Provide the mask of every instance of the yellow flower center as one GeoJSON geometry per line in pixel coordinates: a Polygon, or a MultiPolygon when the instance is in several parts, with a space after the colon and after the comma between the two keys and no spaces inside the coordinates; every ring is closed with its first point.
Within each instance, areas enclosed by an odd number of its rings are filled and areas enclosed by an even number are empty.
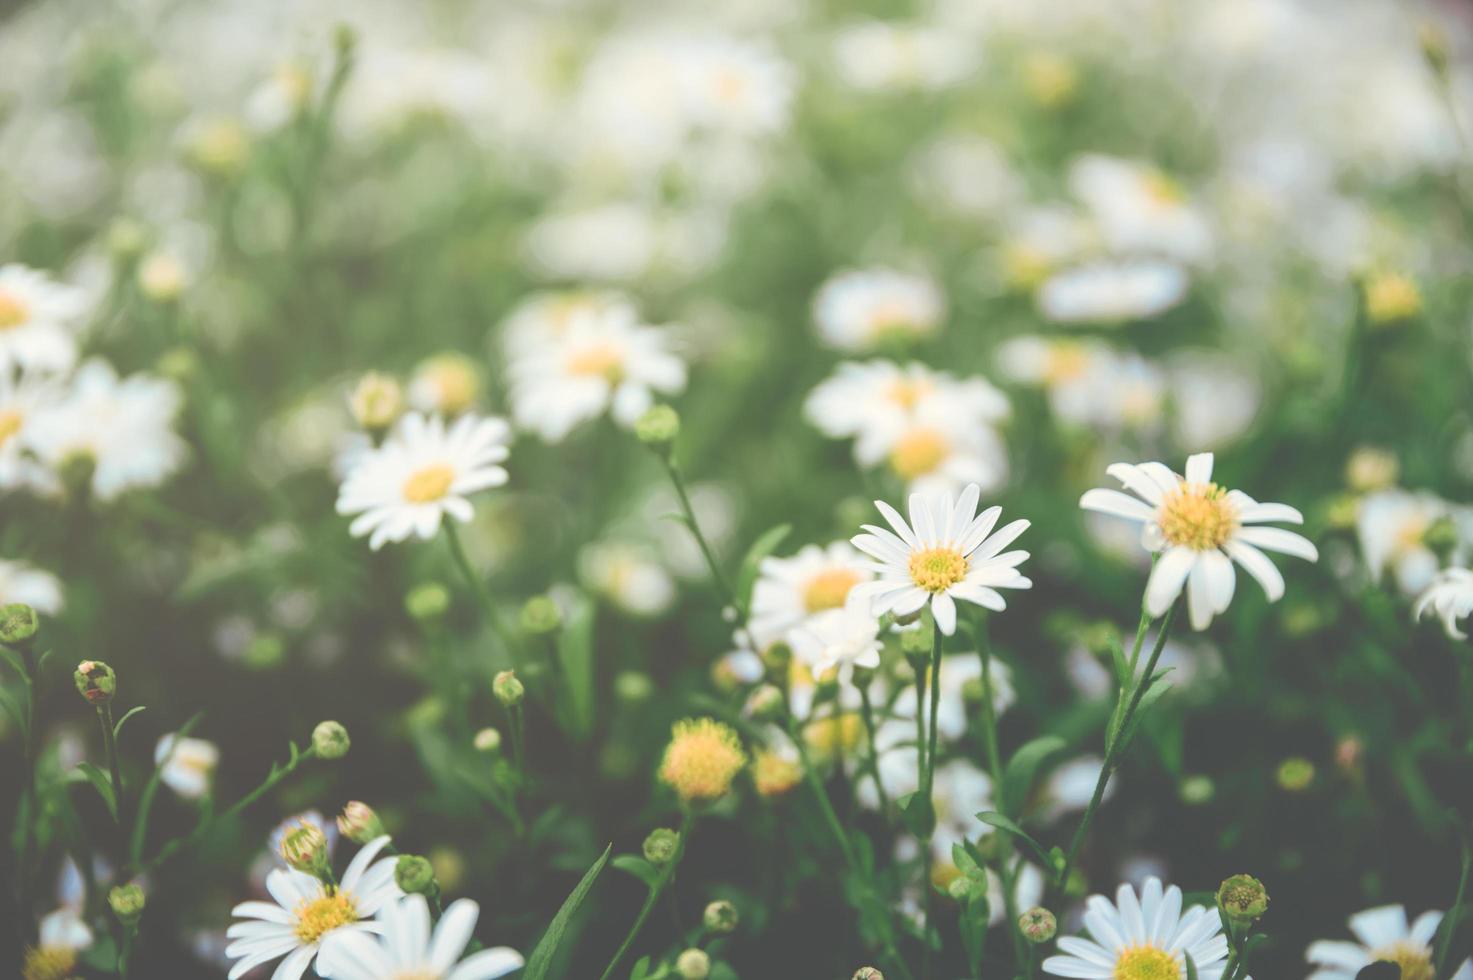
{"type": "Polygon", "coordinates": [[[940,593],[961,581],[967,573],[969,566],[967,559],[954,549],[947,547],[938,547],[914,553],[909,560],[909,572],[916,586],[932,593],[940,593]]]}
{"type": "Polygon", "coordinates": [[[1184,203],[1185,195],[1181,187],[1176,181],[1162,173],[1156,172],[1145,177],[1144,186],[1148,200],[1153,204],[1162,209],[1174,207],[1184,203]]]}
{"type": "Polygon", "coordinates": [[[1374,961],[1395,963],[1401,971],[1401,980],[1434,980],[1434,969],[1429,948],[1406,941],[1400,941],[1378,949],[1372,953],[1374,961]]]}
{"type": "Polygon", "coordinates": [[[773,752],[758,750],[752,766],[752,774],[757,791],[763,796],[768,797],[780,795],[789,791],[796,786],[803,776],[797,762],[773,752]]]}
{"type": "Polygon", "coordinates": [[[850,569],[839,567],[824,570],[811,578],[803,591],[803,602],[806,613],[814,613],[843,606],[852,587],[859,582],[861,577],[859,573],[850,569]]]}
{"type": "Polygon", "coordinates": [[[1043,372],[1043,379],[1046,385],[1051,387],[1080,378],[1086,373],[1089,361],[1088,353],[1082,345],[1067,341],[1052,343],[1047,351],[1043,372]]]}
{"type": "Polygon", "coordinates": [[[301,902],[295,912],[295,934],[305,944],[317,943],[328,932],[354,922],[359,918],[356,907],[350,895],[341,891],[334,891],[317,899],[301,902]]]}
{"type": "Polygon", "coordinates": [[[803,737],[810,749],[825,759],[852,752],[858,748],[864,732],[861,716],[855,712],[846,712],[841,714],[811,721],[803,728],[803,737]]]}
{"type": "Polygon", "coordinates": [[[3,447],[5,443],[19,431],[23,423],[23,417],[19,411],[11,409],[9,410],[0,410],[0,447],[3,447]]]}
{"type": "Polygon", "coordinates": [[[71,949],[66,947],[51,946],[29,949],[26,953],[22,969],[23,980],[68,980],[73,976],[76,965],[76,953],[71,949]]]}
{"type": "Polygon", "coordinates": [[[29,318],[29,309],[20,297],[11,291],[0,288],[0,331],[18,327],[26,323],[29,318]]]}
{"type": "Polygon", "coordinates": [[[412,969],[395,973],[387,980],[441,980],[442,974],[431,970],[412,969]]]}
{"type": "Polygon", "coordinates": [[[1039,53],[1028,58],[1024,65],[1024,79],[1029,92],[1036,102],[1047,108],[1055,108],[1069,101],[1076,92],[1078,84],[1078,73],[1069,61],[1051,54],[1039,53]]]}
{"type": "Polygon", "coordinates": [[[1212,550],[1224,544],[1238,527],[1237,509],[1226,499],[1226,491],[1214,483],[1185,483],[1167,493],[1161,505],[1159,521],[1164,538],[1171,546],[1183,546],[1200,551],[1212,550]]]}
{"type": "Polygon", "coordinates": [[[566,361],[567,372],[577,376],[590,377],[601,377],[612,385],[617,384],[624,378],[624,356],[621,350],[610,344],[598,344],[573,352],[566,361]]]}
{"type": "Polygon", "coordinates": [[[890,464],[896,475],[908,481],[928,474],[937,469],[946,458],[950,447],[945,437],[933,429],[918,427],[897,441],[890,454],[890,464]]]}
{"type": "Polygon", "coordinates": [[[893,382],[886,393],[888,398],[903,409],[911,410],[927,395],[932,391],[933,385],[928,379],[922,378],[917,379],[903,378],[893,382]]]}
{"type": "Polygon", "coordinates": [[[1006,279],[1014,287],[1020,289],[1031,289],[1045,280],[1051,272],[1052,262],[1048,255],[1041,250],[1022,242],[1014,242],[1005,247],[1003,255],[1003,265],[1006,279]]]}
{"type": "Polygon", "coordinates": [[[402,493],[405,500],[412,503],[426,503],[444,498],[454,480],[455,471],[449,464],[439,463],[421,469],[411,475],[404,483],[402,493]]]}
{"type": "Polygon", "coordinates": [[[870,335],[876,338],[887,334],[907,332],[920,326],[915,320],[909,307],[905,304],[896,300],[886,300],[878,303],[869,310],[867,318],[870,335]]]}
{"type": "Polygon", "coordinates": [[[1113,973],[1113,980],[1177,980],[1181,975],[1181,966],[1176,957],[1156,947],[1148,945],[1128,947],[1119,954],[1113,973]]]}
{"type": "Polygon", "coordinates": [[[732,70],[726,70],[718,73],[714,85],[714,91],[718,101],[729,104],[739,102],[745,95],[748,88],[747,79],[739,72],[732,70]]]}
{"type": "Polygon", "coordinates": [[[1399,273],[1386,273],[1371,278],[1365,285],[1365,301],[1367,313],[1372,322],[1379,324],[1393,323],[1410,318],[1420,312],[1422,304],[1421,294],[1415,282],[1407,276],[1399,273]]]}

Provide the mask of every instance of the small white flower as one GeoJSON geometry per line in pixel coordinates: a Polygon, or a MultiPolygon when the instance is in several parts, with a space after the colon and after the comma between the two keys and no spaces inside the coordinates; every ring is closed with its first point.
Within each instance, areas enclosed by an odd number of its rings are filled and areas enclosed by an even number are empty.
{"type": "Polygon", "coordinates": [[[199,799],[209,792],[212,777],[220,756],[219,749],[209,741],[189,737],[181,738],[174,734],[168,734],[160,738],[156,746],[155,761],[161,768],[161,781],[180,795],[189,799],[199,799]]]}
{"type": "Polygon", "coordinates": [[[1467,639],[1467,634],[1458,628],[1457,621],[1473,614],[1473,572],[1466,568],[1452,567],[1441,571],[1417,600],[1413,608],[1413,618],[1419,620],[1430,607],[1441,620],[1445,631],[1450,638],[1460,640],[1467,639]]]}
{"type": "Polygon", "coordinates": [[[39,946],[44,949],[67,949],[78,951],[85,949],[91,945],[94,939],[93,933],[82,918],[80,906],[63,906],[42,917],[39,926],[38,938],[39,946]]]}
{"type": "Polygon", "coordinates": [[[769,557],[762,560],[752,592],[749,627],[754,643],[762,648],[787,637],[813,617],[843,607],[854,585],[872,578],[871,574],[858,566],[859,554],[845,541],[826,546],[808,545],[789,558],[769,557]]]}
{"type": "Polygon", "coordinates": [[[535,432],[548,442],[560,442],[576,426],[609,411],[618,423],[628,428],[654,404],[654,393],[673,394],[682,390],[686,382],[685,364],[670,352],[666,331],[640,323],[629,305],[618,304],[604,307],[582,306],[572,312],[560,336],[542,343],[531,343],[514,357],[509,368],[513,413],[519,427],[535,432]]]}
{"type": "Polygon", "coordinates": [[[1185,298],[1189,284],[1188,276],[1180,266],[1162,260],[1123,260],[1119,261],[1099,261],[1065,270],[1051,276],[1040,286],[1037,296],[1038,307],[1044,317],[1057,323],[1118,323],[1155,316],[1175,306],[1185,298]]]}
{"type": "MultiPolygon", "coordinates": [[[[1306,960],[1318,968],[1311,980],[1353,980],[1362,969],[1374,962],[1391,962],[1398,966],[1404,980],[1430,980],[1433,976],[1433,939],[1444,914],[1440,911],[1426,911],[1409,924],[1405,908],[1400,905],[1388,905],[1359,912],[1349,918],[1349,928],[1359,942],[1322,940],[1311,943],[1306,952],[1306,960]]],[[[1450,980],[1473,980],[1473,960],[1465,960],[1450,980]]]]}
{"type": "Polygon", "coordinates": [[[226,936],[234,941],[224,950],[227,957],[240,960],[230,969],[229,980],[237,980],[259,966],[285,956],[272,975],[273,980],[299,980],[318,953],[324,940],[340,931],[383,933],[386,925],[370,920],[381,908],[403,895],[395,880],[395,857],[373,860],[391,840],[386,834],[366,844],[353,858],[335,888],[312,875],[286,868],[274,868],[266,877],[266,887],[274,902],[249,901],[236,905],[231,914],[243,920],[230,925],[226,936]]]}
{"type": "Polygon", "coordinates": [[[63,606],[63,594],[60,580],[52,574],[35,568],[23,562],[0,559],[0,604],[23,603],[30,606],[43,615],[53,616],[60,612],[63,606]]]}
{"type": "MultiPolygon", "coordinates": [[[[1402,592],[1409,595],[1419,593],[1432,583],[1439,566],[1438,556],[1426,542],[1427,531],[1439,520],[1451,520],[1461,528],[1470,522],[1469,509],[1457,507],[1430,493],[1391,489],[1369,495],[1362,501],[1357,514],[1357,533],[1362,553],[1373,581],[1378,583],[1389,569],[1402,592]]],[[[1460,544],[1454,557],[1460,557],[1465,548],[1460,544]]]]}
{"type": "Polygon", "coordinates": [[[423,896],[418,894],[386,902],[378,912],[379,934],[375,936],[363,931],[337,930],[326,936],[316,966],[317,973],[329,980],[495,980],[523,967],[525,959],[507,946],[483,949],[462,960],[461,956],[470,941],[480,912],[477,902],[463,898],[449,905],[432,929],[428,904],[423,896]]]}
{"type": "Polygon", "coordinates": [[[1049,975],[1090,980],[1158,980],[1186,976],[1184,956],[1190,956],[1201,980],[1220,980],[1226,966],[1228,946],[1217,910],[1197,905],[1183,911],[1183,892],[1175,885],[1164,889],[1158,877],[1147,878],[1138,898],[1130,884],[1120,884],[1114,904],[1100,894],[1089,897],[1083,922],[1092,939],[1061,937],[1056,941],[1061,954],[1047,958],[1041,966],[1049,975]]]}
{"type": "Polygon", "coordinates": [[[873,91],[938,90],[962,81],[978,68],[977,45],[966,38],[937,26],[919,23],[899,23],[871,20],[847,26],[834,39],[834,59],[838,73],[844,82],[858,90],[873,91]]]}
{"type": "Polygon", "coordinates": [[[854,587],[861,595],[872,600],[874,616],[891,612],[900,617],[912,616],[929,604],[938,627],[946,636],[956,632],[956,598],[999,611],[1006,607],[998,588],[1031,588],[1031,581],[1018,572],[1016,566],[1029,557],[1026,551],[1001,552],[1029,526],[1029,520],[1015,520],[992,534],[1002,509],[996,506],[975,514],[981,490],[973,483],[963,490],[958,501],[949,495],[926,497],[913,493],[909,499],[910,524],[887,502],[874,502],[893,531],[865,524],[865,533],[855,536],[851,543],[875,560],[865,565],[878,574],[877,580],[854,587]]]}
{"type": "Polygon", "coordinates": [[[668,610],[677,596],[676,585],[668,570],[656,560],[653,549],[639,544],[608,541],[589,545],[580,553],[578,563],[581,576],[591,589],[603,595],[624,611],[636,616],[650,618],[658,616],[668,610]]]}
{"type": "Polygon", "coordinates": [[[369,536],[370,547],[377,551],[386,541],[402,541],[414,535],[427,540],[437,533],[445,516],[467,523],[474,514],[468,495],[507,483],[508,473],[500,464],[508,457],[509,426],[501,419],[465,414],[447,428],[444,419],[412,413],[405,415],[382,445],[359,456],[343,483],[337,502],[338,513],[358,515],[349,527],[353,537],[369,536]]]}
{"type": "Polygon", "coordinates": [[[1279,528],[1258,526],[1269,521],[1302,524],[1302,515],[1289,505],[1258,502],[1241,491],[1225,489],[1212,482],[1213,454],[1203,453],[1188,457],[1185,478],[1158,462],[1112,464],[1106,470],[1141,499],[1110,489],[1091,489],[1079,501],[1083,508],[1142,522],[1142,544],[1147,550],[1159,553],[1146,587],[1145,608],[1152,617],[1162,617],[1186,588],[1191,625],[1198,630],[1207,629],[1214,615],[1225,611],[1234,595],[1236,577],[1232,562],[1237,562],[1259,582],[1271,602],[1284,594],[1283,577],[1259,548],[1317,561],[1316,546],[1299,534],[1279,528]]]}
{"type": "Polygon", "coordinates": [[[1210,257],[1214,243],[1211,228],[1179,184],[1152,165],[1098,154],[1086,154],[1074,162],[1069,171],[1070,189],[1092,214],[1108,247],[1117,253],[1162,255],[1191,263],[1203,261],[1210,257]]]}
{"type": "Polygon", "coordinates": [[[882,643],[879,637],[879,620],[870,612],[870,599],[858,595],[851,589],[844,606],[823,611],[808,618],[806,622],[789,633],[793,653],[802,660],[815,675],[821,675],[837,667],[842,676],[854,667],[875,669],[879,666],[882,643]]]}
{"type": "Polygon", "coordinates": [[[8,373],[18,368],[22,370],[58,372],[68,370],[76,359],[75,330],[87,311],[86,295],[79,289],[56,282],[43,272],[18,264],[0,265],[0,373],[8,373]]]}
{"type": "Polygon", "coordinates": [[[44,492],[53,492],[56,488],[55,476],[36,460],[29,449],[30,429],[38,412],[46,406],[61,400],[64,391],[54,379],[42,375],[23,373],[15,380],[11,371],[0,369],[0,489],[29,488],[44,492]]]}
{"type": "Polygon", "coordinates": [[[813,315],[823,341],[840,350],[864,350],[892,336],[915,337],[929,335],[938,329],[945,311],[945,301],[937,285],[930,279],[886,268],[873,268],[841,272],[823,283],[813,302],[813,315]]]}

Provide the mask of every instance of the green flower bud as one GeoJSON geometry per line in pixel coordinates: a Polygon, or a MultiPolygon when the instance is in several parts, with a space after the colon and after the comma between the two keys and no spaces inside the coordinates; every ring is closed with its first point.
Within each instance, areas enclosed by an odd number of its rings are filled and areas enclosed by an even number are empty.
{"type": "Polygon", "coordinates": [[[635,435],[642,443],[658,451],[667,452],[679,433],[680,427],[680,419],[678,413],[668,405],[656,405],[643,414],[635,423],[635,435]]]}
{"type": "Polygon", "coordinates": [[[725,900],[718,900],[707,904],[703,914],[703,922],[706,929],[714,933],[730,933],[735,931],[739,923],[739,914],[734,904],[725,900]]]}
{"type": "Polygon", "coordinates": [[[142,887],[131,883],[111,888],[108,897],[109,905],[114,914],[124,926],[133,926],[138,922],[144,911],[146,903],[146,897],[142,887]]]}
{"type": "Polygon", "coordinates": [[[708,954],[701,949],[691,948],[680,953],[676,961],[676,973],[683,980],[706,980],[710,971],[710,959],[708,954]]]}
{"type": "Polygon", "coordinates": [[[414,619],[423,624],[436,621],[445,615],[449,608],[451,600],[449,592],[444,585],[438,582],[427,582],[414,587],[405,595],[405,611],[414,619]]]}
{"type": "Polygon", "coordinates": [[[783,642],[776,642],[761,651],[760,658],[769,676],[780,677],[785,677],[792,658],[792,651],[790,646],[783,642]]]}
{"type": "Polygon", "coordinates": [[[324,879],[330,869],[330,860],[325,833],[313,823],[302,821],[299,826],[283,835],[280,846],[280,856],[292,869],[324,879]]]}
{"type": "Polygon", "coordinates": [[[554,633],[560,628],[562,621],[561,610],[553,599],[548,596],[540,595],[528,599],[521,609],[519,620],[522,630],[530,635],[546,635],[554,633]]]}
{"type": "Polygon", "coordinates": [[[398,857],[395,867],[395,882],[407,894],[422,894],[431,895],[438,891],[434,870],[430,860],[417,855],[403,854],[398,857]]]}
{"type": "Polygon", "coordinates": [[[1234,874],[1222,882],[1216,896],[1218,907],[1227,918],[1239,923],[1251,923],[1260,918],[1267,910],[1269,899],[1265,888],[1259,880],[1247,874],[1234,874]]]}
{"type": "Polygon", "coordinates": [[[1190,805],[1203,805],[1211,801],[1215,794],[1215,784],[1210,776],[1198,774],[1186,777],[1180,784],[1179,791],[1181,800],[1190,805]]]}
{"type": "Polygon", "coordinates": [[[638,671],[627,670],[621,672],[615,677],[614,684],[615,693],[621,700],[629,702],[642,702],[650,697],[654,689],[652,681],[648,675],[638,671]]]}
{"type": "Polygon", "coordinates": [[[1055,916],[1050,910],[1040,907],[1033,907],[1024,912],[1018,920],[1018,929],[1031,943],[1040,944],[1048,942],[1055,936],[1057,929],[1057,921],[1055,916]]]}
{"type": "Polygon", "coordinates": [[[104,705],[111,702],[116,692],[116,675],[112,668],[103,662],[87,660],[80,663],[74,673],[74,684],[79,694],[90,703],[96,705],[104,705]]]}
{"type": "Polygon", "coordinates": [[[1305,790],[1312,784],[1315,777],[1315,767],[1311,761],[1302,757],[1292,757],[1283,761],[1278,768],[1276,775],[1277,781],[1281,788],[1290,792],[1299,792],[1305,790]]]}
{"type": "Polygon", "coordinates": [[[350,747],[350,740],[346,727],[335,721],[323,721],[317,725],[312,734],[312,744],[319,757],[326,760],[336,760],[346,755],[350,747]]]}
{"type": "Polygon", "coordinates": [[[370,433],[382,433],[389,429],[401,416],[405,407],[405,399],[402,387],[396,379],[378,372],[369,372],[359,380],[349,397],[349,405],[355,421],[359,427],[370,433]]]}
{"type": "Polygon", "coordinates": [[[30,644],[39,627],[39,617],[33,608],[26,604],[16,603],[0,607],[0,644],[23,649],[30,644]]]}
{"type": "Polygon", "coordinates": [[[754,721],[769,721],[781,716],[786,706],[786,701],[782,691],[773,684],[763,684],[753,689],[746,702],[744,713],[754,721]]]}
{"type": "Polygon", "coordinates": [[[502,737],[499,731],[492,727],[487,727],[478,731],[473,738],[473,745],[479,751],[485,753],[493,753],[498,751],[501,745],[502,737]]]}
{"type": "Polygon", "coordinates": [[[130,218],[117,218],[108,229],[106,243],[109,251],[119,262],[131,262],[141,255],[147,243],[147,235],[142,225],[130,218]]]}
{"type": "Polygon", "coordinates": [[[861,968],[854,973],[852,980],[884,980],[884,976],[876,967],[867,966],[861,968]]]}
{"type": "Polygon", "coordinates": [[[920,658],[929,659],[933,639],[930,631],[921,629],[905,630],[900,633],[900,643],[902,651],[909,660],[920,658]]]}
{"type": "Polygon", "coordinates": [[[497,674],[493,681],[493,694],[502,705],[509,708],[519,705],[523,699],[525,692],[523,685],[512,670],[504,670],[497,674]]]}
{"type": "Polygon", "coordinates": [[[657,828],[646,837],[642,848],[644,857],[652,864],[658,866],[663,866],[673,859],[679,846],[680,837],[677,831],[667,828],[657,828]]]}
{"type": "Polygon", "coordinates": [[[384,835],[385,831],[382,821],[371,807],[360,801],[350,801],[344,808],[343,812],[337,817],[337,825],[340,832],[347,839],[361,845],[384,835]]]}

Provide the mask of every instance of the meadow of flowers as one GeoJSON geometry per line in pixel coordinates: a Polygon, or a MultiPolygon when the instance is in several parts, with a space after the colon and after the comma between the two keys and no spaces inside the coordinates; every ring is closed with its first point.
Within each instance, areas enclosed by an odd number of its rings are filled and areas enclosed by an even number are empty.
{"type": "Polygon", "coordinates": [[[226,977],[230,980],[850,980],[1473,980],[1473,569],[1473,12],[1453,0],[749,0],[745,2],[36,0],[0,6],[0,899],[0,974],[28,979],[226,977]]]}

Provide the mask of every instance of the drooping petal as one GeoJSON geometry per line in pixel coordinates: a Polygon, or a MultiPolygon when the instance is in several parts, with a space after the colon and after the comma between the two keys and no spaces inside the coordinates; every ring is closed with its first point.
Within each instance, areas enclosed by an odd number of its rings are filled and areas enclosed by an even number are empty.
{"type": "Polygon", "coordinates": [[[1242,541],[1232,540],[1224,544],[1224,549],[1229,556],[1240,564],[1261,586],[1270,602],[1277,601],[1284,593],[1284,581],[1281,574],[1271,560],[1255,547],[1242,541]]]}
{"type": "Polygon", "coordinates": [[[1308,539],[1294,532],[1275,527],[1249,526],[1237,529],[1235,538],[1268,550],[1289,554],[1312,562],[1318,559],[1317,549],[1308,539]]]}
{"type": "Polygon", "coordinates": [[[1160,555],[1153,568],[1147,583],[1145,601],[1147,612],[1153,617],[1162,616],[1181,593],[1182,587],[1195,564],[1198,553],[1189,548],[1178,546],[1169,549],[1160,555]]]}

